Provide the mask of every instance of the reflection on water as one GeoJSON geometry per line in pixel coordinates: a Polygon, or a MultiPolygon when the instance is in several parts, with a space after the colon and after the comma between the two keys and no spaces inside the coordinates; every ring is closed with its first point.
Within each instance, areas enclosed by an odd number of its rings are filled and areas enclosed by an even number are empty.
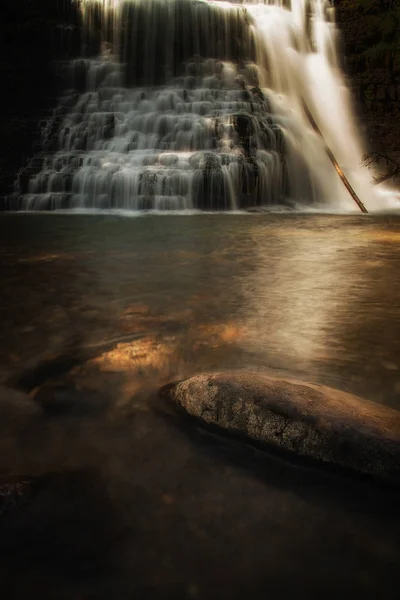
{"type": "Polygon", "coordinates": [[[91,348],[92,356],[80,373],[82,378],[99,371],[123,373],[130,393],[205,369],[248,366],[268,368],[345,389],[394,406],[400,406],[400,292],[399,269],[400,219],[393,217],[358,217],[282,215],[234,216],[213,215],[154,217],[126,219],[113,216],[5,215],[0,220],[2,277],[0,317],[2,325],[1,356],[2,380],[40,361],[79,348],[91,348]]]}
{"type": "Polygon", "coordinates": [[[271,350],[278,356],[290,357],[290,363],[307,369],[311,362],[317,360],[329,360],[333,353],[332,348],[335,342],[329,327],[331,319],[348,295],[349,280],[345,274],[346,266],[341,263],[338,251],[350,252],[359,243],[352,238],[344,243],[342,233],[333,229],[329,234],[329,238],[319,231],[277,231],[274,236],[278,250],[278,257],[273,262],[260,259],[255,289],[248,299],[253,317],[253,330],[260,330],[260,342],[267,348],[269,343],[271,350]],[[254,305],[261,306],[256,316],[254,305]],[[316,249],[318,254],[317,261],[315,257],[316,249]],[[271,295],[271,288],[275,291],[271,295]]]}

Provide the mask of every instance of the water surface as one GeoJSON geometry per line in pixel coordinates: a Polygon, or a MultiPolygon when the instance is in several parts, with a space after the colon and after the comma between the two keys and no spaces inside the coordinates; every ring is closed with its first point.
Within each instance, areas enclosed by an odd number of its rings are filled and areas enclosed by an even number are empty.
{"type": "Polygon", "coordinates": [[[146,361],[162,372],[162,380],[174,375],[185,376],[208,368],[247,367],[266,368],[337,387],[400,408],[400,224],[398,216],[349,216],[284,214],[250,215],[144,216],[133,218],[110,215],[33,215],[19,214],[0,217],[0,241],[2,276],[0,317],[2,325],[2,377],[74,347],[87,347],[116,339],[122,343],[134,334],[152,344],[146,361]]]}
{"type": "Polygon", "coordinates": [[[336,598],[346,591],[355,597],[396,599],[399,582],[399,540],[398,493],[350,477],[314,469],[211,438],[180,417],[155,393],[162,383],[203,370],[251,366],[333,385],[399,407],[399,262],[400,222],[399,218],[280,215],[219,215],[139,217],[7,214],[0,217],[1,274],[1,381],[20,382],[31,395],[25,398],[25,421],[8,419],[2,403],[8,398],[0,388],[0,485],[13,479],[29,482],[22,504],[0,516],[0,588],[17,600],[40,588],[42,598],[117,598],[236,599],[293,598],[301,589],[311,599],[336,598]],[[33,368],[34,378],[20,378],[33,368]]]}

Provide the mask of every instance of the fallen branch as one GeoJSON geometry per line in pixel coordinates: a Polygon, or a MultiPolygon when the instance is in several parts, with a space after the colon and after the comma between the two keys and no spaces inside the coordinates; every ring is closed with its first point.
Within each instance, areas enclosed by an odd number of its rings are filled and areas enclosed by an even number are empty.
{"type": "Polygon", "coordinates": [[[331,161],[335,169],[349,193],[352,198],[359,208],[362,213],[368,213],[368,211],[343,172],[333,153],[330,149],[326,143],[322,133],[317,124],[304,100],[303,99],[303,104],[304,110],[315,132],[320,136],[324,143],[326,153],[331,161]]]}

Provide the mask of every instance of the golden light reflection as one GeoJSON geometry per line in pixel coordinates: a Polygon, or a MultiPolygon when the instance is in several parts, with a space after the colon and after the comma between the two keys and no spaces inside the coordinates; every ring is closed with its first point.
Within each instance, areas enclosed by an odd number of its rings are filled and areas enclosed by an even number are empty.
{"type": "Polygon", "coordinates": [[[245,336],[245,330],[243,327],[239,327],[236,323],[225,323],[227,324],[211,325],[200,325],[198,328],[198,336],[197,343],[205,343],[209,345],[213,348],[218,348],[230,343],[237,342],[245,336]]]}
{"type": "MultiPolygon", "coordinates": [[[[124,343],[119,343],[114,347],[89,360],[85,364],[71,372],[76,383],[87,389],[118,389],[118,393],[112,410],[117,414],[127,411],[148,410],[147,397],[161,386],[174,380],[191,376],[201,368],[207,368],[207,360],[212,369],[212,356],[222,351],[225,356],[228,348],[240,341],[245,335],[245,331],[232,322],[216,324],[198,324],[193,321],[189,328],[183,333],[161,333],[161,327],[154,335],[145,335],[141,338],[124,343]],[[117,383],[112,379],[117,377],[117,383]]],[[[146,320],[148,316],[146,305],[133,305],[129,310],[140,310],[136,314],[140,322],[142,317],[146,320]]],[[[159,314],[158,323],[163,319],[159,314]]]]}
{"type": "Polygon", "coordinates": [[[184,343],[190,350],[198,350],[201,346],[211,349],[221,348],[228,344],[237,342],[245,336],[245,330],[234,323],[216,324],[201,324],[197,325],[194,323],[186,334],[184,341],[180,333],[171,333],[171,335],[149,335],[140,339],[118,344],[110,350],[91,360],[89,364],[96,366],[104,371],[134,371],[149,367],[156,369],[161,373],[170,359],[176,360],[176,354],[184,343]]]}
{"type": "Polygon", "coordinates": [[[93,359],[90,363],[97,366],[104,371],[136,371],[142,367],[152,366],[157,368],[161,368],[164,360],[169,355],[169,350],[165,343],[159,342],[154,338],[147,338],[132,342],[119,344],[114,348],[93,359]]]}
{"type": "Polygon", "coordinates": [[[391,231],[376,230],[372,231],[363,231],[361,235],[365,238],[372,241],[383,242],[392,244],[396,244],[400,243],[400,232],[396,231],[391,231]]]}
{"type": "Polygon", "coordinates": [[[246,300],[248,304],[246,324],[251,332],[249,345],[256,346],[257,353],[264,350],[266,366],[291,369],[295,365],[310,376],[316,364],[340,354],[340,332],[336,332],[336,322],[343,322],[343,315],[352,315],[352,307],[348,305],[352,286],[358,286],[363,274],[348,271],[347,262],[343,260],[343,252],[353,252],[357,247],[366,245],[368,241],[357,236],[344,237],[340,230],[319,231],[310,236],[309,230],[305,236],[286,228],[278,235],[279,257],[273,261],[265,257],[265,245],[254,240],[254,248],[260,248],[258,259],[253,262],[257,267],[244,283],[246,300]]]}

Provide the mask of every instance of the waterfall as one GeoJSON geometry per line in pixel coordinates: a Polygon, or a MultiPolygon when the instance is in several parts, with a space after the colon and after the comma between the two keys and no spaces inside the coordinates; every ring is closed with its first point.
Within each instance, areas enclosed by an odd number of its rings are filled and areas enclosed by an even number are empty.
{"type": "Polygon", "coordinates": [[[53,115],[43,130],[42,150],[21,174],[15,190],[19,208],[26,210],[82,209],[169,210],[255,210],[282,205],[348,210],[357,210],[325,153],[324,141],[312,129],[304,110],[305,101],[342,168],[369,208],[376,202],[368,174],[360,168],[362,149],[352,114],[350,96],[340,71],[334,10],[328,0],[273,0],[236,2],[204,0],[78,0],[82,21],[82,57],[72,61],[68,68],[68,85],[53,115]]]}

